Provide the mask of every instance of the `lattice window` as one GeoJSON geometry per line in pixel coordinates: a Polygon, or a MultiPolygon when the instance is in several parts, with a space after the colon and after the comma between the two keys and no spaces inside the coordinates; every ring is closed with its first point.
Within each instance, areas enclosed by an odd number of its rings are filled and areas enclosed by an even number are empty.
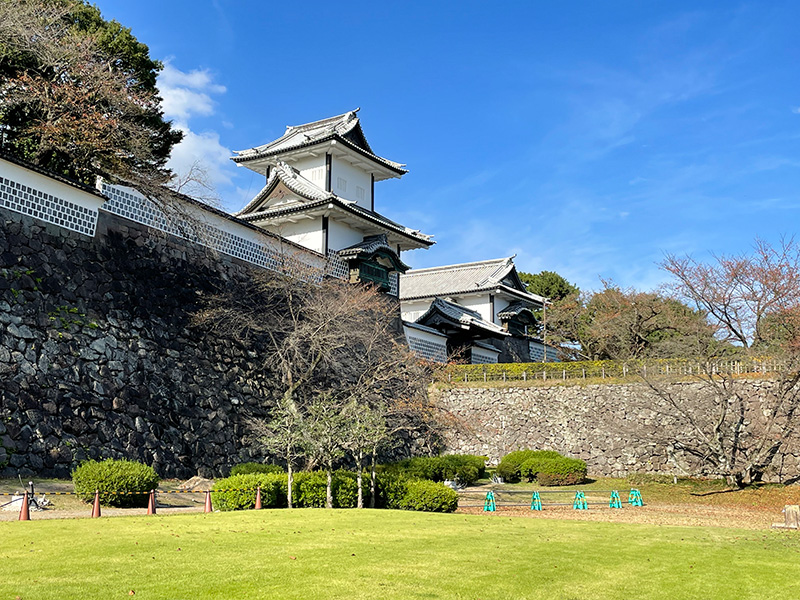
{"type": "Polygon", "coordinates": [[[410,349],[422,358],[436,362],[445,363],[447,360],[447,350],[445,341],[437,342],[417,337],[407,333],[407,341],[410,349]]]}
{"type": "MultiPolygon", "coordinates": [[[[297,256],[275,249],[264,243],[236,235],[204,222],[180,214],[177,210],[168,217],[162,209],[150,200],[138,194],[104,183],[102,192],[110,199],[102,206],[105,210],[153,228],[185,239],[228,255],[274,271],[293,273],[303,273],[305,277],[309,271],[308,267],[313,265],[304,262],[297,256]]],[[[335,277],[346,278],[347,274],[342,275],[331,273],[335,277]]]]}
{"type": "Polygon", "coordinates": [[[0,206],[62,227],[89,236],[94,236],[96,229],[98,214],[97,210],[84,207],[64,199],[0,176],[0,206]]]}
{"type": "Polygon", "coordinates": [[[340,177],[337,177],[337,189],[342,192],[346,192],[347,190],[347,182],[344,178],[340,177]]]}
{"type": "Polygon", "coordinates": [[[357,200],[365,200],[365,190],[362,186],[357,186],[356,189],[356,194],[357,200]]]}
{"type": "Polygon", "coordinates": [[[329,250],[327,254],[328,261],[326,274],[333,277],[341,279],[349,279],[349,264],[339,256],[338,252],[331,250],[329,250]]]}
{"type": "Polygon", "coordinates": [[[389,274],[389,289],[388,294],[394,297],[399,297],[399,273],[393,272],[389,274]]]}

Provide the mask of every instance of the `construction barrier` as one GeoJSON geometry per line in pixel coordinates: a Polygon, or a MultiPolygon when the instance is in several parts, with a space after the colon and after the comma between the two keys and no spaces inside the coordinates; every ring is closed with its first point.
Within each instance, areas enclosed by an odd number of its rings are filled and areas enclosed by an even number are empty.
{"type": "MultiPolygon", "coordinates": [[[[553,507],[560,506],[571,507],[576,510],[587,510],[592,506],[607,506],[611,508],[621,509],[626,503],[632,507],[643,507],[643,500],[639,489],[630,489],[627,502],[622,501],[619,491],[615,490],[578,490],[572,489],[565,490],[520,490],[510,489],[506,490],[494,489],[487,492],[483,504],[483,511],[488,512],[496,512],[498,507],[528,507],[534,511],[542,511],[547,506],[553,507]],[[541,498],[546,494],[574,494],[570,502],[546,502],[541,498]],[[513,496],[520,494],[530,495],[530,503],[515,502],[513,496]],[[598,496],[607,494],[606,499],[601,501],[598,496]]],[[[468,504],[460,501],[459,506],[463,508],[481,506],[473,504],[468,504]]],[[[469,492],[461,492],[462,495],[469,492]]]]}

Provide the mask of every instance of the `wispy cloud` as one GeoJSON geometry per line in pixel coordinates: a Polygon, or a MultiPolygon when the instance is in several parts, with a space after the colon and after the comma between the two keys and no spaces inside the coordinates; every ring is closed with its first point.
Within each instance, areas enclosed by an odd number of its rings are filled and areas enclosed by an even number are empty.
{"type": "Polygon", "coordinates": [[[187,173],[193,165],[198,164],[204,168],[216,189],[231,185],[234,170],[229,160],[232,154],[231,150],[221,143],[219,133],[213,130],[204,130],[198,131],[193,121],[199,118],[213,116],[216,112],[216,103],[212,96],[225,94],[226,87],[216,82],[211,72],[205,69],[195,69],[188,71],[182,71],[167,61],[158,81],[159,91],[163,99],[162,106],[166,117],[174,121],[174,126],[184,133],[183,140],[173,148],[168,165],[175,172],[179,174],[187,173]]]}

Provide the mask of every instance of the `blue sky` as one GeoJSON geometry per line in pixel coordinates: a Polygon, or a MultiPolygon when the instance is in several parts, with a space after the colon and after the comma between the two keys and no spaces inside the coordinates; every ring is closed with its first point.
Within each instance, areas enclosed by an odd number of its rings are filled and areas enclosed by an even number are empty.
{"type": "Polygon", "coordinates": [[[408,164],[408,175],[376,185],[376,210],[402,223],[436,236],[434,248],[404,253],[404,260],[416,268],[517,254],[517,267],[526,271],[555,270],[586,290],[599,288],[601,276],[623,286],[651,289],[667,279],[657,264],[666,253],[689,253],[698,258],[749,251],[756,236],[773,242],[796,233],[800,215],[800,43],[797,36],[800,2],[355,2],[305,1],[292,4],[251,0],[96,0],[104,15],[129,27],[167,67],[160,81],[166,112],[188,135],[172,159],[178,171],[198,158],[206,162],[227,210],[237,210],[260,189],[262,178],[229,162],[230,153],[280,137],[286,127],[360,108],[364,131],[377,154],[408,164]]]}

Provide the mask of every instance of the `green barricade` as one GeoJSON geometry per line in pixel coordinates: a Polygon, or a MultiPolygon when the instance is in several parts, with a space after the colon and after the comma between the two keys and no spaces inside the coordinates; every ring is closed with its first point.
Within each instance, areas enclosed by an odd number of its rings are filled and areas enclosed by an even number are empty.
{"type": "Polygon", "coordinates": [[[496,503],[494,493],[493,491],[489,491],[486,496],[484,504],[484,512],[496,512],[496,503]]]}
{"type": "Polygon", "coordinates": [[[573,503],[573,509],[580,510],[588,510],[588,504],[586,500],[585,495],[583,491],[577,491],[573,503]]]}
{"type": "Polygon", "coordinates": [[[622,503],[618,491],[612,490],[609,505],[610,508],[622,508],[622,503]]]}
{"type": "Polygon", "coordinates": [[[633,506],[637,506],[639,507],[643,506],[643,500],[640,491],[637,489],[631,489],[629,495],[628,501],[629,505],[633,506]]]}
{"type": "Polygon", "coordinates": [[[542,511],[542,504],[539,493],[538,491],[534,491],[532,495],[531,506],[531,510],[542,511]]]}

